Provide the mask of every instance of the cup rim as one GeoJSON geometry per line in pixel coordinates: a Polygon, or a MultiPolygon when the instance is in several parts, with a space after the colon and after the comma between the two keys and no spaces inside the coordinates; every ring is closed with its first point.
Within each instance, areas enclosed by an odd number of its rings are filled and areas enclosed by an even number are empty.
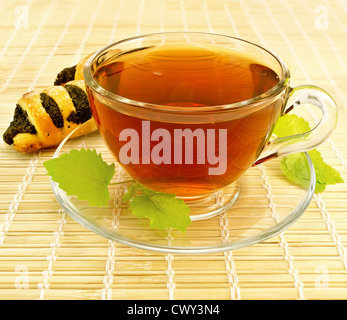
{"type": "Polygon", "coordinates": [[[86,85],[99,94],[107,100],[112,100],[121,102],[134,107],[159,111],[190,113],[202,113],[214,111],[222,111],[241,108],[250,108],[254,105],[260,103],[278,95],[289,84],[290,78],[290,73],[288,68],[284,61],[276,54],[270,50],[250,41],[236,37],[222,34],[205,32],[185,31],[171,31],[169,32],[161,32],[149,33],[126,38],[110,44],[100,49],[90,56],[83,67],[83,74],[86,85]],[[110,92],[99,84],[95,80],[91,71],[91,66],[95,59],[97,57],[110,48],[129,41],[160,35],[190,35],[217,36],[235,40],[257,47],[272,56],[280,64],[282,75],[277,84],[265,92],[252,98],[241,101],[228,104],[198,107],[191,107],[169,106],[160,104],[156,104],[130,99],[120,95],[110,92]]]}

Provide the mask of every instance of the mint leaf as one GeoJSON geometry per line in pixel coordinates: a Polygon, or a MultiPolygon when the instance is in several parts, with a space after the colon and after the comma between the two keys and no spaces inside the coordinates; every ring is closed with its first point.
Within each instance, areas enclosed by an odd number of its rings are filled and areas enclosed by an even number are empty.
{"type": "Polygon", "coordinates": [[[338,183],[342,183],[344,182],[339,172],[335,169],[326,163],[324,161],[322,157],[320,152],[315,149],[314,150],[310,150],[308,153],[312,161],[316,174],[316,192],[321,192],[325,190],[326,185],[330,185],[338,183]]]}
{"type": "MultiPolygon", "coordinates": [[[[110,199],[108,187],[112,178],[115,173],[115,164],[109,165],[103,161],[101,154],[97,154],[96,150],[84,149],[79,150],[72,149],[70,153],[62,154],[59,158],[55,158],[44,162],[43,164],[53,181],[57,182],[60,188],[66,192],[68,196],[75,195],[80,200],[87,200],[90,206],[107,206],[110,199]]],[[[160,229],[171,228],[176,228],[183,232],[191,222],[189,215],[190,208],[181,199],[177,199],[175,195],[151,190],[133,181],[128,187],[127,193],[123,197],[123,202],[130,201],[130,208],[135,216],[142,218],[149,218],[151,227],[160,229]]],[[[115,183],[116,184],[129,182],[129,180],[115,183]]]]}
{"type": "Polygon", "coordinates": [[[146,195],[135,196],[130,203],[130,207],[134,215],[140,218],[149,218],[151,227],[159,229],[165,229],[171,227],[176,228],[182,232],[185,232],[186,228],[191,222],[189,215],[190,208],[186,205],[182,199],[177,199],[175,195],[161,192],[155,192],[149,189],[142,187],[146,195]]]}
{"type": "Polygon", "coordinates": [[[306,158],[303,153],[296,153],[298,154],[293,154],[283,158],[280,164],[281,169],[284,174],[289,180],[295,184],[303,186],[308,187],[310,183],[310,171],[308,163],[306,158]]]}
{"type": "MultiPolygon", "coordinates": [[[[281,162],[281,167],[282,171],[290,181],[303,186],[308,187],[310,180],[310,172],[308,162],[304,154],[300,153],[287,156],[281,162]]],[[[319,193],[325,190],[326,186],[331,184],[342,183],[343,179],[341,178],[340,173],[329,165],[325,163],[322,157],[320,152],[316,150],[309,150],[308,153],[312,161],[316,174],[316,185],[315,192],[319,193]]]]}
{"type": "MultiPolygon", "coordinates": [[[[310,170],[306,156],[302,153],[295,154],[292,154],[283,158],[280,165],[283,173],[290,181],[301,186],[308,187],[310,182],[310,170]]],[[[308,151],[314,167],[316,175],[316,185],[315,192],[318,193],[324,191],[327,185],[339,183],[344,183],[339,172],[325,162],[320,152],[315,149],[308,151]]],[[[312,130],[306,120],[294,114],[292,115],[287,114],[279,119],[273,132],[279,138],[302,133],[312,130]]]]}
{"type": "Polygon", "coordinates": [[[110,182],[115,173],[115,165],[113,164],[109,165],[103,161],[101,155],[97,154],[96,150],[85,149],[77,150],[73,149],[67,154],[62,154],[59,158],[55,158],[44,162],[43,164],[45,167],[52,180],[58,183],[60,188],[65,191],[69,195],[75,195],[80,200],[87,200],[90,205],[99,207],[107,205],[110,198],[108,188],[110,182]]]}
{"type": "Polygon", "coordinates": [[[287,114],[281,117],[280,117],[276,124],[276,125],[273,132],[278,138],[286,137],[292,135],[304,133],[310,131],[311,129],[308,122],[304,119],[294,114],[287,114]]]}

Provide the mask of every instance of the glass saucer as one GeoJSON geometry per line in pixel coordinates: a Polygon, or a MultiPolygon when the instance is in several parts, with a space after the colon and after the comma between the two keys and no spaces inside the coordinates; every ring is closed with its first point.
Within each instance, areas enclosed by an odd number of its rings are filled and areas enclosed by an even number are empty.
{"type": "MultiPolygon", "coordinates": [[[[73,196],[67,196],[65,192],[59,188],[58,184],[51,180],[51,184],[54,195],[64,210],[76,221],[88,229],[106,238],[128,246],[164,253],[185,254],[195,254],[212,253],[233,250],[261,242],[282,232],[294,223],[303,213],[309,205],[314,194],[315,184],[315,172],[309,155],[305,152],[310,168],[310,183],[307,188],[294,185],[287,180],[280,170],[280,159],[275,159],[249,169],[237,182],[238,198],[229,209],[220,214],[207,219],[195,220],[188,226],[185,233],[175,229],[161,230],[150,228],[148,219],[140,219],[133,215],[126,204],[122,203],[122,196],[126,193],[127,184],[109,186],[111,200],[108,207],[101,208],[89,206],[86,201],[81,201],[73,196]]],[[[58,157],[64,153],[68,153],[72,149],[96,149],[97,153],[101,153],[103,160],[109,163],[115,162],[113,157],[104,143],[98,131],[90,134],[68,140],[69,136],[59,145],[52,158],[58,157]]],[[[116,162],[116,173],[111,183],[131,179],[116,162]]],[[[223,189],[223,193],[227,195],[236,188],[235,184],[223,189]]],[[[210,203],[200,204],[201,211],[210,203]]],[[[73,134],[78,134],[79,126],[73,134]]],[[[193,210],[200,210],[198,206],[193,210]]]]}

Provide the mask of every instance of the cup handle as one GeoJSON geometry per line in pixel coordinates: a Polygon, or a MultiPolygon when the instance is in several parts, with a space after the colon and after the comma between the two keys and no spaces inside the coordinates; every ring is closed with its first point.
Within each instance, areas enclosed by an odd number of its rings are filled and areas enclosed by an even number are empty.
{"type": "Polygon", "coordinates": [[[335,101],[326,91],[319,87],[311,85],[305,85],[291,88],[287,102],[283,112],[283,116],[299,105],[306,104],[317,107],[321,110],[322,114],[320,121],[312,130],[304,133],[276,139],[267,143],[260,156],[253,165],[254,166],[271,159],[290,154],[300,152],[307,151],[316,147],[326,140],[336,127],[338,110],[335,101]]]}

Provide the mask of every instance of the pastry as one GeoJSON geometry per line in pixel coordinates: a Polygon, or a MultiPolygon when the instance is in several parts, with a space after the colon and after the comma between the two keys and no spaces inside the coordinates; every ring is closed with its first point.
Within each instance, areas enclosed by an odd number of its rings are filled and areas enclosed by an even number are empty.
{"type": "Polygon", "coordinates": [[[24,153],[32,153],[44,148],[56,146],[74,129],[84,122],[83,130],[79,131],[79,135],[86,134],[97,129],[93,118],[86,93],[85,85],[83,80],[73,80],[61,85],[56,85],[46,89],[41,92],[33,91],[24,94],[18,102],[14,114],[13,120],[3,135],[3,138],[6,143],[13,146],[17,151],[24,153]]]}

